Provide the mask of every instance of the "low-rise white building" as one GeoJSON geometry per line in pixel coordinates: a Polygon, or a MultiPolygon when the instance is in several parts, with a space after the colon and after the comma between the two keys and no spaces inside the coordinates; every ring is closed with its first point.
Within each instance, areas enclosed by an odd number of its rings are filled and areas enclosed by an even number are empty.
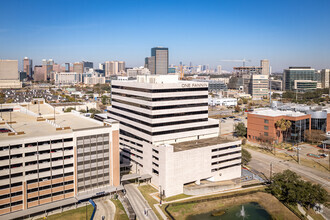
{"type": "Polygon", "coordinates": [[[212,106],[236,106],[237,104],[237,99],[235,98],[209,98],[209,105],[212,106]]]}
{"type": "Polygon", "coordinates": [[[132,69],[127,69],[127,76],[130,77],[136,77],[138,75],[149,75],[150,73],[149,69],[142,67],[136,68],[136,67],[132,69]]]}
{"type": "Polygon", "coordinates": [[[77,84],[82,82],[82,75],[81,73],[71,72],[61,72],[59,73],[55,73],[55,84],[68,85],[72,85],[77,84]]]}
{"type": "Polygon", "coordinates": [[[89,85],[104,84],[105,84],[105,77],[91,76],[89,77],[84,77],[84,84],[89,85]]]}

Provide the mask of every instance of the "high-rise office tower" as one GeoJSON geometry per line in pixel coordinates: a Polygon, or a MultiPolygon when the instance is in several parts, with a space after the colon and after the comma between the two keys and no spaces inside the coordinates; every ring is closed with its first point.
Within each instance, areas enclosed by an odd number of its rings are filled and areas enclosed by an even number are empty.
{"type": "Polygon", "coordinates": [[[34,68],[34,81],[38,82],[43,81],[47,81],[47,77],[46,70],[47,66],[41,65],[35,65],[34,68]]]}
{"type": "Polygon", "coordinates": [[[73,65],[73,72],[79,73],[83,73],[84,72],[84,68],[83,63],[79,62],[75,62],[73,65]]]}
{"type": "Polygon", "coordinates": [[[284,71],[283,78],[283,82],[284,90],[292,90],[290,91],[297,90],[301,90],[299,91],[311,89],[316,89],[317,85],[317,81],[316,77],[315,70],[310,67],[289,67],[289,69],[285,69],[284,71]]]}
{"type": "Polygon", "coordinates": [[[265,59],[260,61],[260,65],[262,69],[261,70],[261,74],[264,75],[268,75],[269,77],[270,73],[270,65],[269,60],[265,59]]]}
{"type": "Polygon", "coordinates": [[[42,62],[43,69],[41,70],[45,71],[46,78],[45,82],[46,80],[50,80],[51,78],[51,74],[53,70],[54,60],[52,59],[48,59],[50,60],[43,59],[42,62]]]}
{"type": "Polygon", "coordinates": [[[105,76],[118,75],[124,72],[125,70],[125,62],[123,61],[106,61],[104,65],[105,65],[105,76]]]}
{"type": "Polygon", "coordinates": [[[330,81],[330,69],[322,69],[321,72],[321,78],[322,88],[329,88],[330,86],[329,87],[330,81]]]}
{"type": "Polygon", "coordinates": [[[121,73],[125,71],[125,62],[123,61],[118,61],[118,72],[121,73]]]}
{"type": "Polygon", "coordinates": [[[65,72],[70,72],[70,63],[65,63],[65,72]]]}
{"type": "Polygon", "coordinates": [[[88,69],[93,69],[93,62],[86,61],[82,61],[83,66],[83,70],[84,72],[88,72],[90,70],[88,69]]]}
{"type": "Polygon", "coordinates": [[[103,63],[99,63],[99,69],[101,70],[105,70],[105,64],[103,63]]]}
{"type": "Polygon", "coordinates": [[[33,77],[33,72],[32,70],[33,66],[32,68],[33,64],[32,59],[30,59],[27,57],[25,57],[23,61],[23,71],[26,72],[27,76],[31,78],[33,77]]]}
{"type": "Polygon", "coordinates": [[[208,178],[216,181],[234,178],[241,176],[240,142],[227,141],[225,143],[218,139],[219,125],[217,120],[208,118],[208,83],[202,82],[179,81],[177,75],[143,75],[137,77],[136,81],[126,81],[112,80],[112,106],[107,116],[120,122],[120,136],[121,158],[124,163],[132,163],[134,172],[148,175],[152,177],[151,182],[156,186],[161,186],[162,194],[168,196],[183,193],[184,184],[208,178]]]}
{"type": "Polygon", "coordinates": [[[217,73],[220,74],[222,73],[222,67],[223,66],[219,65],[217,67],[217,73]]]}
{"type": "Polygon", "coordinates": [[[149,65],[149,69],[152,75],[153,74],[160,75],[164,75],[168,74],[168,62],[169,64],[168,55],[168,48],[160,47],[155,47],[151,49],[151,57],[152,57],[149,61],[152,63],[150,64],[149,65]]]}

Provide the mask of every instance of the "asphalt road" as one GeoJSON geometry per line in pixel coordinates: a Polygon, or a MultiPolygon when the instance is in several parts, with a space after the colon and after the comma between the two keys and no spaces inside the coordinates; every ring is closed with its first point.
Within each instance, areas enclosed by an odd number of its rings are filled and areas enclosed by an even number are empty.
{"type": "Polygon", "coordinates": [[[158,220],[157,216],[155,214],[149,205],[140,192],[134,184],[125,184],[124,187],[126,191],[126,195],[131,204],[131,205],[135,212],[137,217],[137,220],[158,220]],[[145,214],[145,210],[148,210],[148,214],[146,216],[145,214]]]}
{"type": "Polygon", "coordinates": [[[249,164],[252,168],[264,173],[268,178],[270,174],[270,162],[273,166],[273,173],[280,172],[284,170],[289,169],[297,173],[303,178],[322,185],[326,189],[330,192],[330,177],[329,172],[322,172],[309,167],[303,166],[296,163],[291,162],[264,154],[250,149],[246,149],[252,154],[252,158],[249,164]]]}
{"type": "Polygon", "coordinates": [[[105,220],[114,220],[116,208],[114,204],[108,199],[97,199],[99,200],[94,200],[94,201],[97,206],[97,207],[94,218],[96,220],[102,220],[102,216],[105,216],[105,220]]]}

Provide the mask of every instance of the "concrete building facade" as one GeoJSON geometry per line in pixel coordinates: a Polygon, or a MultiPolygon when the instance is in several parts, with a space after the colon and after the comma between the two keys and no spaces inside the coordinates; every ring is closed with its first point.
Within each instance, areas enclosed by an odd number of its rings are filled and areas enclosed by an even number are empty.
{"type": "Polygon", "coordinates": [[[81,62],[76,62],[74,63],[73,64],[73,72],[78,73],[84,73],[84,64],[81,62]]]}
{"type": "Polygon", "coordinates": [[[55,73],[55,84],[66,85],[72,85],[77,84],[82,82],[82,75],[81,73],[71,72],[63,72],[59,73],[55,73]]]}
{"type": "Polygon", "coordinates": [[[77,203],[100,194],[115,192],[119,184],[119,147],[118,143],[119,125],[115,122],[105,122],[101,123],[74,113],[60,114],[55,112],[55,120],[46,119],[54,116],[52,107],[39,100],[36,102],[3,106],[8,112],[2,112],[2,120],[7,122],[11,119],[15,120],[15,124],[4,123],[11,131],[7,133],[0,133],[0,219],[22,218],[37,213],[44,213],[49,210],[77,203]]]}
{"type": "Polygon", "coordinates": [[[329,87],[330,83],[330,69],[322,69],[321,72],[321,87],[324,88],[329,88],[330,86],[329,87]]]}
{"type": "Polygon", "coordinates": [[[229,141],[219,145],[220,142],[207,142],[208,138],[218,138],[219,124],[217,120],[208,118],[208,83],[204,82],[179,81],[176,75],[149,75],[144,76],[138,76],[136,81],[112,81],[112,106],[109,110],[108,117],[120,122],[120,137],[121,159],[123,163],[129,163],[133,166],[132,171],[137,173],[148,174],[152,177],[151,182],[156,186],[160,187],[164,195],[169,196],[182,193],[184,184],[193,181],[197,182],[204,178],[213,181],[240,177],[240,151],[230,155],[223,164],[212,164],[212,155],[213,149],[223,148],[228,149],[235,146],[239,150],[240,142],[234,143],[229,141]],[[195,170],[191,164],[204,164],[200,172],[195,170]],[[196,143],[203,138],[204,144],[195,146],[191,143],[183,143],[189,141],[196,143]],[[193,156],[189,161],[182,158],[185,153],[193,156]],[[177,175],[186,173],[178,180],[177,175]],[[221,177],[220,173],[227,173],[221,177]],[[175,159],[181,157],[181,161],[175,159]],[[187,176],[195,172],[195,175],[187,176]],[[177,146],[178,142],[183,145],[177,146]]]}
{"type": "Polygon", "coordinates": [[[18,61],[16,60],[0,60],[0,88],[3,89],[7,88],[10,89],[18,88],[22,88],[22,83],[20,82],[20,78],[18,70],[18,61]]]}

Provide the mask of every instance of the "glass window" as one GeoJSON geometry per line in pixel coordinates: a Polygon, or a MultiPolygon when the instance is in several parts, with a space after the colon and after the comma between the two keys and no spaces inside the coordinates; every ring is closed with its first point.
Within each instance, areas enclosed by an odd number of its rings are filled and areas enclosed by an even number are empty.
{"type": "Polygon", "coordinates": [[[264,126],[264,130],[269,130],[269,127],[268,126],[264,126]]]}
{"type": "Polygon", "coordinates": [[[264,123],[267,124],[269,123],[269,120],[265,119],[264,118],[264,123]]]}

